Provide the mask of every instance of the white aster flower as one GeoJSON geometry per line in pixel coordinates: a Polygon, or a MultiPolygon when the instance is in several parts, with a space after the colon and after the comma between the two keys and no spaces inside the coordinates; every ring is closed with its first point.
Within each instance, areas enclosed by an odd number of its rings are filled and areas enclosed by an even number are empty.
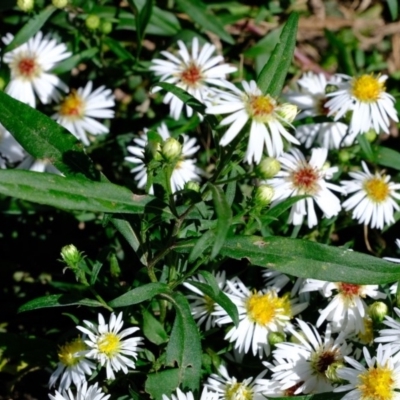
{"type": "MultiPolygon", "coordinates": [[[[197,160],[188,158],[198,152],[200,146],[198,146],[195,138],[189,138],[187,135],[183,134],[183,141],[182,152],[179,160],[175,163],[170,182],[172,191],[173,193],[184,188],[185,183],[191,181],[200,181],[201,170],[195,165],[196,161],[197,160]]],[[[137,183],[138,188],[145,188],[147,183],[148,175],[146,153],[146,147],[148,143],[147,136],[147,134],[133,140],[135,146],[128,146],[127,149],[133,156],[124,157],[126,161],[136,164],[136,166],[131,170],[137,183]]],[[[170,133],[166,125],[163,123],[157,130],[164,141],[171,137],[170,133]]],[[[152,187],[149,193],[153,193],[152,187]]]]}
{"type": "Polygon", "coordinates": [[[59,347],[59,353],[58,351],[59,362],[56,369],[51,376],[49,382],[49,387],[53,387],[58,379],[61,377],[60,382],[58,387],[59,391],[64,391],[68,389],[73,382],[76,387],[80,387],[86,380],[86,375],[91,375],[92,371],[96,368],[95,364],[91,361],[86,359],[85,357],[88,347],[82,338],[77,338],[59,347]]]}
{"type": "Polygon", "coordinates": [[[286,129],[285,126],[289,126],[296,114],[297,107],[286,104],[279,105],[276,100],[267,94],[265,96],[258,87],[255,81],[242,82],[244,93],[232,84],[228,86],[231,92],[223,92],[215,102],[215,105],[210,106],[206,109],[206,113],[211,114],[230,114],[221,121],[220,126],[231,125],[224,134],[220,141],[220,146],[226,146],[237,136],[244,127],[248,121],[251,121],[250,126],[249,140],[247,149],[245,159],[250,165],[253,161],[257,164],[261,162],[264,147],[270,157],[275,157],[279,156],[283,153],[284,145],[282,137],[288,141],[295,144],[299,144],[299,141],[292,136],[286,129]]]}
{"type": "MultiPolygon", "coordinates": [[[[177,388],[176,395],[172,394],[171,397],[169,397],[163,394],[162,396],[162,400],[194,400],[194,396],[192,392],[183,393],[179,388],[177,388]]],[[[204,387],[204,388],[201,395],[200,400],[218,400],[218,395],[216,392],[208,391],[208,387],[204,387]]]]}
{"type": "Polygon", "coordinates": [[[326,103],[326,107],[330,110],[328,115],[334,115],[334,120],[336,121],[343,117],[348,111],[352,112],[350,124],[350,133],[355,135],[367,132],[372,129],[377,133],[384,132],[389,134],[390,119],[398,123],[397,113],[394,106],[395,98],[385,91],[385,82],[388,76],[384,75],[375,76],[372,74],[365,74],[358,77],[352,77],[345,75],[341,75],[343,82],[337,84],[338,90],[328,94],[331,99],[326,103]]]}
{"type": "MultiPolygon", "coordinates": [[[[209,43],[205,43],[200,50],[198,38],[194,37],[191,46],[191,54],[183,42],[178,40],[179,49],[176,55],[164,50],[160,53],[168,60],[158,59],[154,59],[149,69],[153,71],[159,76],[161,81],[173,84],[185,90],[202,103],[207,104],[216,96],[216,88],[212,85],[221,86],[226,86],[226,75],[236,71],[236,67],[226,64],[220,63],[224,60],[222,56],[212,56],[215,52],[215,46],[209,43]]],[[[168,92],[163,101],[167,104],[170,104],[170,115],[177,120],[181,115],[184,104],[178,97],[168,92]]],[[[186,105],[186,112],[189,117],[194,113],[190,106],[186,105]]],[[[160,90],[156,86],[155,91],[160,90]]]]}
{"type": "Polygon", "coordinates": [[[20,161],[24,158],[26,154],[23,148],[7,130],[0,124],[0,153],[1,157],[0,164],[0,168],[6,168],[8,162],[12,164],[20,161]]]}
{"type": "MultiPolygon", "coordinates": [[[[48,35],[44,37],[42,32],[39,32],[25,43],[13,50],[4,54],[3,61],[10,66],[11,77],[10,81],[5,90],[11,96],[33,107],[36,107],[35,92],[43,104],[47,104],[52,100],[59,100],[60,94],[57,89],[64,91],[68,90],[67,86],[55,75],[48,72],[52,69],[61,61],[71,56],[65,44],[57,44],[56,39],[51,39],[48,35]]],[[[2,39],[6,45],[12,41],[14,35],[8,34],[2,39]]]]}
{"type": "MultiPolygon", "coordinates": [[[[189,282],[193,281],[208,284],[207,280],[205,279],[203,275],[199,274],[198,273],[197,277],[193,277],[187,282],[183,283],[184,286],[191,290],[195,294],[190,294],[185,297],[191,301],[190,304],[192,316],[193,316],[199,326],[205,321],[205,329],[208,330],[216,325],[216,318],[213,314],[216,310],[216,303],[208,296],[204,294],[201,290],[194,286],[189,282]]],[[[226,280],[226,271],[219,271],[215,274],[215,278],[220,289],[223,290],[225,286],[226,280]]]]}
{"type": "Polygon", "coordinates": [[[108,119],[114,117],[114,111],[109,109],[115,105],[114,97],[110,89],[106,89],[105,86],[101,86],[92,92],[93,84],[90,80],[84,88],[80,88],[76,90],[72,90],[59,104],[56,108],[57,112],[52,117],[61,125],[70,131],[76,137],[86,145],[90,144],[87,134],[95,135],[107,133],[109,132],[108,128],[93,118],[108,119]]]}
{"type": "Polygon", "coordinates": [[[393,356],[391,347],[384,348],[379,344],[376,357],[371,357],[366,347],[362,348],[367,366],[365,366],[350,357],[345,357],[346,362],[351,365],[351,368],[345,367],[338,369],[337,373],[338,377],[349,382],[348,384],[335,388],[333,392],[350,391],[341,400],[400,400],[400,352],[393,356]]]}
{"type": "Polygon", "coordinates": [[[324,167],[327,156],[327,149],[321,148],[316,148],[312,149],[311,159],[307,161],[302,153],[297,149],[293,148],[289,153],[286,153],[278,159],[282,166],[281,171],[272,179],[266,182],[274,187],[275,192],[271,206],[281,202],[290,197],[301,195],[307,195],[311,197],[300,200],[293,205],[289,216],[289,222],[299,226],[303,221],[306,216],[309,229],[319,222],[314,207],[314,201],[319,207],[326,218],[331,218],[339,213],[341,207],[339,198],[334,195],[331,190],[342,192],[341,187],[328,182],[324,179],[331,179],[333,175],[339,169],[336,167],[324,167]]]}
{"type": "Polygon", "coordinates": [[[358,220],[358,222],[365,225],[369,225],[373,228],[383,229],[385,224],[389,224],[394,222],[393,214],[395,210],[399,210],[399,206],[395,200],[400,200],[400,195],[395,190],[400,189],[400,183],[390,182],[390,175],[382,175],[377,172],[373,175],[368,169],[367,164],[363,161],[362,163],[363,171],[351,172],[349,174],[354,180],[341,182],[346,193],[348,194],[355,193],[343,203],[343,207],[346,211],[353,210],[352,214],[352,218],[358,220]]]}
{"type": "Polygon", "coordinates": [[[346,343],[343,331],[335,340],[332,336],[331,326],[328,324],[323,339],[315,327],[300,320],[296,320],[300,328],[300,332],[296,331],[293,327],[288,327],[289,332],[294,336],[297,342],[285,342],[276,344],[276,348],[273,352],[274,360],[274,364],[263,362],[272,372],[272,381],[279,382],[280,389],[291,391],[292,395],[303,394],[330,392],[332,391],[336,380],[336,369],[342,365],[344,361],[344,356],[349,355],[352,351],[352,347],[346,343]]]}
{"type": "Polygon", "coordinates": [[[102,366],[106,366],[107,379],[115,379],[114,371],[117,372],[121,369],[126,375],[129,369],[135,369],[135,363],[132,358],[136,360],[138,351],[140,350],[139,345],[142,344],[142,337],[134,337],[127,339],[123,339],[139,330],[138,326],[121,330],[123,323],[122,318],[123,314],[121,311],[117,317],[113,312],[107,325],[102,314],[98,313],[98,325],[94,324],[89,321],[83,321],[88,328],[80,326],[77,327],[79,330],[88,335],[88,340],[84,340],[90,349],[86,355],[87,358],[91,358],[97,360],[102,366]]]}
{"type": "Polygon", "coordinates": [[[262,378],[266,374],[266,370],[260,374],[253,380],[253,378],[248,378],[242,381],[238,381],[235,377],[230,377],[225,367],[221,365],[218,370],[218,374],[212,374],[208,379],[206,385],[210,390],[216,392],[218,396],[217,400],[266,400],[262,393],[265,389],[262,378]]]}
{"type": "Polygon", "coordinates": [[[313,279],[307,279],[302,289],[302,292],[313,291],[320,291],[321,295],[327,298],[333,297],[327,307],[323,310],[319,310],[320,315],[315,326],[319,327],[326,320],[331,322],[332,327],[335,331],[346,330],[347,333],[354,333],[365,332],[365,326],[363,318],[366,316],[367,306],[364,300],[367,296],[373,299],[382,299],[387,298],[385,294],[378,291],[378,285],[360,285],[342,282],[329,282],[313,279]],[[333,295],[332,291],[337,291],[337,294],[333,295]]]}
{"type": "Polygon", "coordinates": [[[32,157],[32,156],[28,154],[23,161],[19,164],[18,163],[17,169],[21,169],[28,170],[36,172],[42,172],[51,173],[59,175],[64,175],[47,159],[36,159],[32,157]]]}
{"type": "MultiPolygon", "coordinates": [[[[383,324],[389,327],[389,329],[381,329],[379,332],[379,337],[375,338],[375,342],[382,343],[387,343],[386,348],[387,345],[391,346],[393,352],[396,353],[400,350],[400,322],[396,320],[389,316],[385,316],[383,324]]],[[[400,310],[397,308],[393,308],[398,317],[400,317],[400,310]]]]}
{"type": "Polygon", "coordinates": [[[75,396],[70,389],[61,393],[58,391],[55,392],[55,396],[49,394],[49,399],[52,400],[105,400],[109,399],[110,395],[106,395],[102,392],[101,388],[98,387],[98,383],[88,387],[87,382],[83,382],[85,383],[77,390],[77,392],[75,396]]]}
{"type": "MultiPolygon", "coordinates": [[[[262,291],[250,291],[237,277],[234,283],[227,281],[227,285],[230,290],[227,295],[238,308],[239,318],[239,325],[230,329],[224,338],[235,343],[234,347],[240,352],[248,352],[251,346],[253,355],[258,354],[261,359],[263,353],[268,356],[270,353],[271,349],[268,339],[268,335],[273,332],[278,332],[283,333],[293,316],[306,309],[309,303],[303,303],[297,304],[297,299],[291,299],[289,294],[278,296],[277,291],[273,288],[262,291]]],[[[215,315],[219,317],[216,322],[220,325],[229,324],[233,322],[226,312],[218,305],[215,315]]]]}

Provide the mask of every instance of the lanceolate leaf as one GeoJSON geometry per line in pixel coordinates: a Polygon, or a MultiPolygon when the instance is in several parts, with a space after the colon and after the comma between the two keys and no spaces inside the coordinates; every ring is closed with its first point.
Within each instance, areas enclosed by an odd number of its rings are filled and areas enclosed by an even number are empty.
{"type": "Polygon", "coordinates": [[[376,150],[375,153],[375,162],[380,165],[398,170],[400,170],[400,153],[393,149],[379,146],[376,150]]]}
{"type": "Polygon", "coordinates": [[[124,307],[132,305],[137,304],[150,299],[159,294],[164,293],[170,292],[167,284],[155,282],[153,283],[149,283],[133,289],[109,302],[110,307],[124,307]]]}
{"type": "MultiPolygon", "coordinates": [[[[227,239],[221,249],[221,254],[227,257],[240,260],[244,259],[253,265],[275,269],[294,276],[336,282],[343,282],[359,284],[381,284],[395,282],[400,278],[400,265],[388,262],[382,259],[346,249],[321,244],[305,240],[280,237],[239,236],[227,239]]],[[[176,251],[190,251],[195,242],[191,241],[177,247],[176,251]]]]}
{"type": "Polygon", "coordinates": [[[295,47],[298,21],[299,17],[297,13],[291,13],[281,33],[279,41],[272,53],[267,63],[261,71],[257,80],[258,87],[260,88],[263,93],[268,94],[274,97],[279,96],[282,90],[288,70],[291,64],[295,47]]]}

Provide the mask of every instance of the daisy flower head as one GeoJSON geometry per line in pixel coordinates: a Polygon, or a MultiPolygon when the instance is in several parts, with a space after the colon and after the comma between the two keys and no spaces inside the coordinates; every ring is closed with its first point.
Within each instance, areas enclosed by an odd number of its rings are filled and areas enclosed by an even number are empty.
{"type": "Polygon", "coordinates": [[[137,327],[133,327],[122,330],[123,323],[122,319],[123,315],[121,311],[117,317],[113,312],[110,317],[109,323],[106,322],[102,314],[98,313],[98,324],[94,324],[89,321],[83,321],[87,327],[78,326],[77,328],[89,337],[85,342],[89,348],[86,357],[97,360],[101,366],[106,366],[107,379],[115,379],[114,372],[121,370],[127,375],[129,369],[135,369],[135,363],[132,359],[136,360],[139,349],[138,345],[142,344],[142,337],[133,337],[124,339],[140,329],[137,327]]]}
{"type": "Polygon", "coordinates": [[[26,154],[23,148],[7,130],[0,124],[0,168],[6,168],[7,163],[13,164],[20,161],[24,158],[26,154]]]}
{"type": "Polygon", "coordinates": [[[58,354],[59,362],[56,369],[51,376],[49,382],[49,387],[53,387],[58,379],[61,377],[58,387],[60,391],[68,390],[72,382],[76,387],[80,387],[86,380],[86,375],[91,375],[92,371],[96,368],[95,364],[91,361],[85,358],[88,348],[83,339],[79,337],[65,344],[59,348],[58,354]]]}
{"type": "Polygon", "coordinates": [[[278,382],[281,390],[293,390],[292,395],[329,392],[333,390],[335,379],[335,375],[336,369],[344,363],[344,356],[349,355],[352,351],[352,347],[345,342],[345,335],[343,332],[335,338],[332,335],[332,330],[328,323],[324,337],[322,337],[315,327],[301,320],[296,320],[301,331],[297,331],[290,325],[287,330],[292,334],[295,340],[294,342],[288,342],[278,343],[273,353],[274,359],[274,364],[263,362],[272,372],[272,382],[278,382]]]}
{"type": "Polygon", "coordinates": [[[109,132],[108,128],[94,118],[108,119],[114,117],[114,112],[111,108],[115,105],[114,97],[110,89],[101,86],[93,91],[93,84],[90,80],[85,86],[70,92],[59,104],[56,108],[57,112],[52,117],[61,125],[70,131],[76,137],[83,142],[86,146],[90,144],[87,134],[95,135],[107,133],[109,132]]]}
{"type": "Polygon", "coordinates": [[[87,386],[87,382],[84,382],[82,386],[78,389],[76,395],[73,394],[71,390],[60,392],[56,391],[54,396],[49,394],[49,399],[52,400],[108,400],[110,397],[110,395],[106,395],[102,392],[101,388],[99,388],[97,383],[91,386],[87,386]]]}
{"type": "Polygon", "coordinates": [[[230,114],[221,121],[220,126],[224,127],[230,125],[220,140],[220,146],[227,146],[242,130],[250,120],[250,129],[248,145],[245,157],[247,163],[261,163],[264,147],[270,157],[279,157],[283,152],[284,147],[283,138],[294,144],[299,144],[299,141],[288,132],[286,127],[290,126],[297,112],[297,107],[287,104],[280,104],[268,94],[264,95],[257,85],[255,81],[247,82],[243,80],[242,84],[244,91],[239,90],[234,84],[229,84],[230,92],[224,92],[215,100],[215,104],[207,107],[206,114],[230,114]]]}
{"type": "Polygon", "coordinates": [[[352,112],[350,123],[350,133],[355,135],[367,132],[372,129],[377,133],[384,132],[389,134],[390,119],[398,123],[398,117],[394,106],[395,100],[393,96],[386,92],[385,83],[388,77],[385,75],[364,74],[357,77],[352,77],[345,75],[341,75],[343,81],[337,84],[339,90],[328,93],[329,101],[325,104],[329,111],[328,116],[333,115],[335,122],[343,117],[348,111],[352,112]]]}
{"type": "Polygon", "coordinates": [[[308,162],[300,150],[294,148],[279,158],[282,168],[280,172],[272,179],[267,181],[275,190],[275,194],[272,202],[272,206],[281,202],[290,197],[301,195],[308,195],[309,197],[298,201],[292,206],[289,218],[289,223],[296,225],[301,225],[306,215],[309,229],[319,222],[314,207],[314,201],[323,212],[324,217],[331,218],[339,213],[341,206],[339,198],[331,192],[331,190],[342,192],[343,190],[340,186],[327,182],[339,168],[335,167],[325,167],[328,151],[324,148],[313,148],[311,156],[308,162]]]}
{"type": "Polygon", "coordinates": [[[350,391],[341,400],[354,400],[358,399],[373,400],[400,400],[400,352],[393,356],[391,347],[384,348],[380,344],[377,349],[377,355],[373,358],[366,347],[363,348],[363,352],[366,363],[366,367],[347,355],[344,360],[352,367],[345,367],[338,369],[337,374],[339,378],[348,381],[348,384],[340,386],[334,389],[334,392],[350,391]]]}
{"type": "Polygon", "coordinates": [[[332,298],[330,302],[325,309],[319,310],[320,315],[315,326],[319,327],[325,320],[330,321],[334,331],[346,330],[347,334],[354,333],[365,332],[364,318],[367,314],[367,305],[363,299],[367,297],[374,299],[383,299],[387,296],[378,290],[378,285],[360,285],[342,282],[329,282],[312,279],[307,279],[301,291],[304,292],[319,291],[322,296],[328,298],[332,298]],[[338,292],[333,295],[333,291],[338,292]]]}
{"type": "MultiPolygon", "coordinates": [[[[178,40],[179,51],[175,54],[167,51],[161,51],[161,54],[167,59],[154,59],[149,69],[153,71],[156,75],[160,77],[160,81],[173,84],[181,88],[186,91],[202,103],[207,104],[217,95],[216,86],[226,86],[226,77],[228,73],[236,72],[237,68],[228,64],[222,63],[224,58],[220,55],[215,55],[215,46],[207,42],[200,48],[198,37],[194,37],[191,44],[191,52],[182,41],[178,40]]],[[[185,103],[169,91],[164,98],[163,102],[170,105],[170,114],[175,120],[179,119],[185,103]]],[[[186,112],[189,118],[193,115],[193,110],[190,106],[186,105],[186,112]]],[[[161,90],[156,87],[154,91],[161,90]]]]}
{"type": "MultiPolygon", "coordinates": [[[[47,104],[53,100],[58,100],[60,96],[59,90],[66,91],[68,90],[67,86],[55,75],[48,72],[52,69],[61,61],[71,56],[72,53],[68,51],[65,44],[59,44],[48,35],[44,36],[42,32],[39,32],[25,43],[13,50],[4,54],[3,61],[10,66],[11,80],[5,89],[6,93],[20,101],[35,107],[36,105],[35,92],[43,104],[47,104]]],[[[3,43],[7,44],[11,42],[13,38],[13,34],[7,34],[3,39],[3,43]]]]}
{"type": "MultiPolygon", "coordinates": [[[[235,343],[234,348],[243,353],[249,352],[250,348],[254,356],[258,354],[261,359],[264,353],[267,357],[270,353],[271,349],[268,339],[269,334],[274,332],[283,333],[292,318],[307,307],[309,303],[299,303],[296,298],[291,299],[290,294],[278,295],[276,290],[271,288],[263,291],[250,291],[237,277],[234,283],[227,281],[227,285],[230,289],[226,294],[238,308],[239,320],[239,325],[230,329],[224,338],[235,343]]],[[[218,316],[217,325],[231,324],[232,320],[220,306],[217,306],[217,310],[214,315],[218,316]]]]}
{"type": "Polygon", "coordinates": [[[265,375],[266,371],[263,372],[254,379],[252,377],[239,381],[234,377],[230,376],[225,366],[221,365],[218,370],[218,374],[213,374],[207,379],[206,385],[212,392],[216,392],[219,400],[266,400],[262,393],[265,390],[262,378],[265,375]]]}
{"type": "Polygon", "coordinates": [[[352,218],[357,220],[361,224],[368,225],[372,228],[383,229],[384,226],[394,222],[394,211],[399,210],[399,206],[396,201],[400,199],[400,195],[395,191],[400,189],[400,183],[390,182],[390,175],[381,175],[378,171],[374,174],[371,173],[366,163],[362,160],[362,165],[363,171],[352,172],[348,173],[353,180],[341,182],[344,190],[348,195],[355,193],[343,203],[343,208],[347,211],[352,210],[352,218]]]}
{"type": "MultiPolygon", "coordinates": [[[[184,188],[185,183],[191,181],[200,181],[201,170],[196,165],[196,160],[191,158],[199,150],[200,146],[198,146],[195,138],[189,138],[187,135],[183,134],[183,143],[180,157],[174,164],[170,182],[172,191],[173,193],[184,188]]],[[[135,146],[128,146],[127,149],[133,156],[124,157],[126,161],[136,164],[136,166],[130,171],[134,174],[134,178],[139,189],[145,188],[148,180],[148,170],[147,165],[148,161],[146,157],[146,148],[148,144],[147,134],[133,140],[135,146]]],[[[166,125],[163,123],[157,130],[164,142],[171,137],[171,135],[166,125]]],[[[153,194],[153,189],[151,188],[149,193],[153,194]]]]}

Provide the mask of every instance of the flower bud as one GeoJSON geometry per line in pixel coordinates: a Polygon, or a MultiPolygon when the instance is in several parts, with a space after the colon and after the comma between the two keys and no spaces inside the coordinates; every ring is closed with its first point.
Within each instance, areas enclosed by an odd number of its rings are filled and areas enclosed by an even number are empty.
{"type": "Polygon", "coordinates": [[[113,26],[111,22],[110,21],[102,20],[100,26],[100,31],[104,34],[106,35],[112,32],[113,26]]]}
{"type": "Polygon", "coordinates": [[[64,246],[61,250],[61,256],[63,260],[67,265],[69,267],[72,269],[76,269],[79,263],[83,258],[81,254],[78,250],[74,245],[70,244],[71,245],[64,246]]]}
{"type": "Polygon", "coordinates": [[[119,265],[118,260],[115,254],[111,254],[109,261],[110,263],[110,272],[112,277],[117,278],[120,276],[121,272],[120,266],[119,265]]]}
{"type": "Polygon", "coordinates": [[[256,205],[261,206],[266,206],[270,204],[275,193],[273,187],[269,185],[262,185],[258,187],[257,187],[256,191],[255,196],[254,195],[256,205]]]}
{"type": "Polygon", "coordinates": [[[192,181],[188,181],[187,183],[186,181],[184,188],[187,190],[191,190],[197,192],[197,193],[200,192],[200,184],[198,182],[192,181]]]}
{"type": "Polygon", "coordinates": [[[328,366],[328,367],[325,372],[325,376],[333,383],[342,383],[343,381],[342,379],[337,376],[337,371],[344,366],[343,362],[337,361],[328,366]]]}
{"type": "Polygon", "coordinates": [[[86,27],[91,30],[95,30],[99,28],[100,24],[100,18],[96,15],[93,14],[86,17],[85,23],[86,27]]]}
{"type": "Polygon", "coordinates": [[[182,151],[182,146],[179,142],[179,141],[173,138],[169,138],[163,143],[162,148],[162,154],[164,158],[168,161],[173,161],[177,160],[180,156],[182,151]]]}
{"type": "Polygon", "coordinates": [[[368,309],[368,313],[374,323],[380,324],[384,319],[387,314],[388,316],[388,306],[383,302],[379,301],[375,301],[374,303],[370,305],[368,309]]]}
{"type": "Polygon", "coordinates": [[[351,159],[351,155],[349,151],[345,149],[341,149],[338,155],[340,162],[345,163],[346,163],[351,159]]]}
{"type": "Polygon", "coordinates": [[[256,168],[256,171],[260,178],[267,179],[273,178],[280,170],[281,168],[281,165],[279,161],[275,158],[269,157],[265,157],[267,158],[262,159],[260,163],[256,168]]]}
{"type": "Polygon", "coordinates": [[[0,78],[0,90],[4,90],[4,89],[6,85],[6,81],[1,77],[0,78]]]}
{"type": "Polygon", "coordinates": [[[377,136],[377,134],[375,130],[373,129],[371,129],[364,134],[366,138],[370,143],[374,142],[377,136]]]}
{"type": "Polygon", "coordinates": [[[18,0],[17,2],[17,6],[21,11],[28,12],[32,11],[34,7],[34,0],[18,0]]]}
{"type": "Polygon", "coordinates": [[[52,2],[53,6],[60,9],[65,8],[68,4],[68,0],[52,0],[52,2]]]}
{"type": "Polygon", "coordinates": [[[286,337],[284,333],[280,332],[270,332],[268,335],[268,343],[272,346],[277,346],[275,345],[286,341],[286,337]]]}
{"type": "Polygon", "coordinates": [[[283,118],[286,123],[292,123],[298,113],[298,107],[295,105],[288,103],[284,103],[278,108],[277,113],[283,118]]]}

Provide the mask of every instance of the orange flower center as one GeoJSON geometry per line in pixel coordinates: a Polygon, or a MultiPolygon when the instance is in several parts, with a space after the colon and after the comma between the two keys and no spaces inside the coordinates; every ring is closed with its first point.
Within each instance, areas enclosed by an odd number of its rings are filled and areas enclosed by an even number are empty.
{"type": "Polygon", "coordinates": [[[25,57],[27,58],[23,58],[18,62],[17,67],[18,74],[26,78],[31,78],[37,74],[39,70],[39,67],[36,62],[34,58],[25,57]]]}
{"type": "Polygon", "coordinates": [[[181,79],[186,85],[191,86],[195,86],[201,81],[202,77],[201,71],[199,67],[193,63],[191,63],[181,74],[181,79]]]}
{"type": "Polygon", "coordinates": [[[309,194],[314,194],[318,190],[318,186],[317,182],[319,178],[317,171],[313,168],[309,166],[304,166],[304,167],[296,171],[292,175],[292,182],[295,187],[302,193],[309,194]]]}
{"type": "Polygon", "coordinates": [[[351,297],[356,296],[360,294],[361,286],[359,285],[347,283],[342,283],[344,282],[340,283],[338,287],[338,291],[343,295],[347,297],[351,297]]]}

